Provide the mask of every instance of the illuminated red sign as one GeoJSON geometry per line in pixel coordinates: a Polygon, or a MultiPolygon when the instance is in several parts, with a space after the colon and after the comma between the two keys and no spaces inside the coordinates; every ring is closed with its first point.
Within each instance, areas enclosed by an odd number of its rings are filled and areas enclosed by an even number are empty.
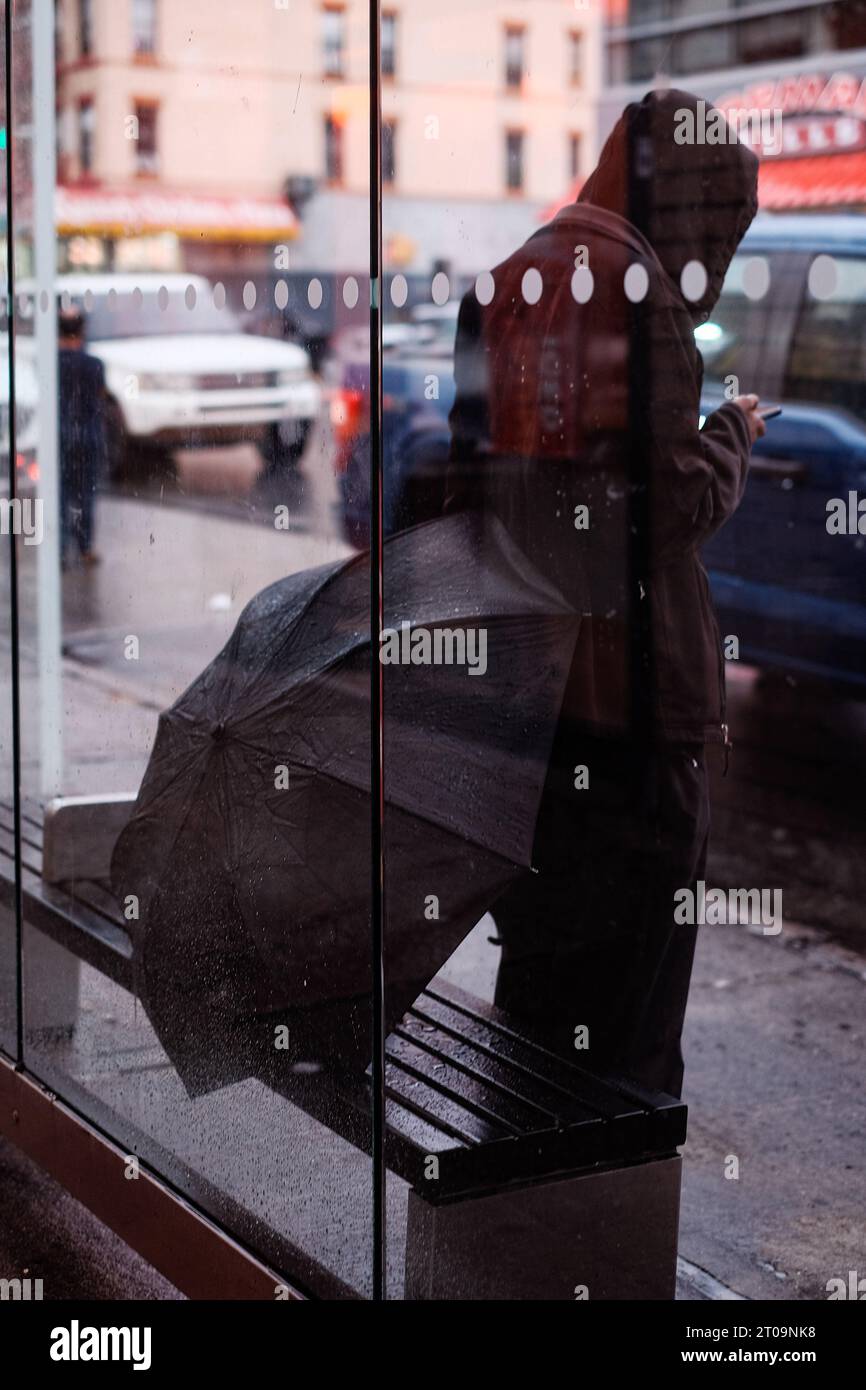
{"type": "Polygon", "coordinates": [[[765,159],[847,152],[866,149],[866,78],[842,72],[828,77],[822,74],[808,74],[755,83],[738,92],[726,93],[714,102],[734,124],[741,139],[765,159]]]}

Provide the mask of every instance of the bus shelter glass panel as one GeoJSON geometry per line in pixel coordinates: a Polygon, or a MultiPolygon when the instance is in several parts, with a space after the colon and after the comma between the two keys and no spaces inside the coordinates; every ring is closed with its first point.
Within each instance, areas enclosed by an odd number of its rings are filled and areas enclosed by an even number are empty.
{"type": "MultiPolygon", "coordinates": [[[[0,355],[0,526],[0,807],[2,811],[0,851],[4,868],[0,880],[0,1049],[15,1056],[17,1045],[17,960],[14,887],[14,780],[12,694],[13,686],[13,549],[15,545],[16,487],[13,483],[11,437],[12,410],[10,380],[9,325],[6,296],[8,241],[6,225],[7,159],[4,147],[0,164],[0,201],[3,209],[2,304],[0,355]]],[[[2,130],[5,138],[8,127],[5,92],[6,45],[4,8],[1,44],[3,56],[2,130]]]]}
{"type": "Polygon", "coordinates": [[[17,130],[16,358],[39,407],[34,476],[46,515],[41,547],[21,548],[23,826],[41,872],[25,893],[24,1036],[27,1068],[303,1287],[334,1298],[371,1292],[370,1108],[365,1073],[370,1051],[369,568],[343,524],[346,423],[368,407],[368,31],[366,6],[123,3],[61,4],[16,7],[22,38],[12,76],[17,102],[38,112],[17,130]],[[27,158],[34,131],[41,159],[27,158]]]}
{"type": "MultiPolygon", "coordinates": [[[[801,921],[853,939],[862,873],[863,198],[838,183],[859,140],[861,67],[829,89],[821,77],[840,68],[804,47],[787,50],[777,83],[755,65],[777,49],[779,17],[738,17],[711,29],[694,6],[683,75],[671,91],[665,52],[683,58],[685,40],[669,7],[447,0],[435,8],[397,7],[383,26],[385,1015],[390,1130],[396,1156],[389,1179],[389,1297],[512,1298],[674,1297],[679,1172],[676,1147],[652,1148],[658,1096],[689,1099],[693,1125],[725,1113],[752,1153],[771,1155],[758,1108],[743,1115],[741,1077],[783,1106],[819,1102],[857,1006],[834,995],[836,1042],[825,1034],[804,1075],[798,1053],[781,1046],[773,1017],[800,1015],[791,980],[761,995],[765,1008],[746,1023],[728,987],[751,972],[783,970],[801,921]],[[646,1132],[637,1161],[609,1125],[630,1104],[646,1132]],[[605,1242],[632,1200],[616,1253],[605,1242]]],[[[716,1192],[714,1161],[686,1146],[679,1249],[696,1249],[716,1192]]],[[[812,1221],[812,1188],[785,1194],[777,1215],[787,1230],[812,1221]]],[[[845,43],[837,6],[816,7],[828,51],[845,43]]],[[[843,1200],[853,1211],[855,1166],[849,1137],[837,1136],[838,1173],[853,1169],[843,1200]]],[[[732,1217],[718,1192],[718,1229],[732,1217]]]]}

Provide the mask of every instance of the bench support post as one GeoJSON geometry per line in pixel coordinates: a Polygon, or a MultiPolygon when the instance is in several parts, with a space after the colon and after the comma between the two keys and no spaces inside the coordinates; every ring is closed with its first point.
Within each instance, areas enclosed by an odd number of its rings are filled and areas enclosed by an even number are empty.
{"type": "Polygon", "coordinates": [[[675,1295],[681,1171],[681,1158],[676,1155],[624,1167],[591,1171],[571,1177],[434,1205],[409,1192],[405,1298],[412,1300],[629,1300],[633,1299],[672,1300],[675,1295]]]}

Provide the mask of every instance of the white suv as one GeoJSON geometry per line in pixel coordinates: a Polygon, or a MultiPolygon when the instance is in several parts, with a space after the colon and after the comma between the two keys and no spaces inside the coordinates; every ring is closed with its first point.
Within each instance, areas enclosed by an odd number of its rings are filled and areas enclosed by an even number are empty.
{"type": "Polygon", "coordinates": [[[272,469],[299,459],[321,402],[321,389],[313,374],[308,354],[301,346],[243,332],[235,314],[224,303],[218,308],[213,285],[204,277],[185,274],[104,274],[59,276],[56,288],[62,304],[72,303],[85,312],[87,349],[103,362],[110,401],[109,460],[113,473],[123,472],[130,444],[166,448],[209,442],[222,443],[254,440],[272,469]]]}

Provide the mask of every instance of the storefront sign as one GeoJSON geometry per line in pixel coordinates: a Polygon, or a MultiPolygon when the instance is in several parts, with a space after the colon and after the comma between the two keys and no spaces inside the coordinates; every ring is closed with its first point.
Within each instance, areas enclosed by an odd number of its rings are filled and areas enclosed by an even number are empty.
{"type": "Polygon", "coordinates": [[[866,78],[848,73],[836,73],[829,77],[822,74],[807,74],[752,84],[738,92],[724,93],[714,104],[727,114],[736,111],[767,112],[780,130],[770,142],[760,140],[758,121],[743,130],[743,138],[765,159],[848,152],[866,149],[866,78]],[[753,129],[757,138],[750,138],[748,131],[753,129]]]}

